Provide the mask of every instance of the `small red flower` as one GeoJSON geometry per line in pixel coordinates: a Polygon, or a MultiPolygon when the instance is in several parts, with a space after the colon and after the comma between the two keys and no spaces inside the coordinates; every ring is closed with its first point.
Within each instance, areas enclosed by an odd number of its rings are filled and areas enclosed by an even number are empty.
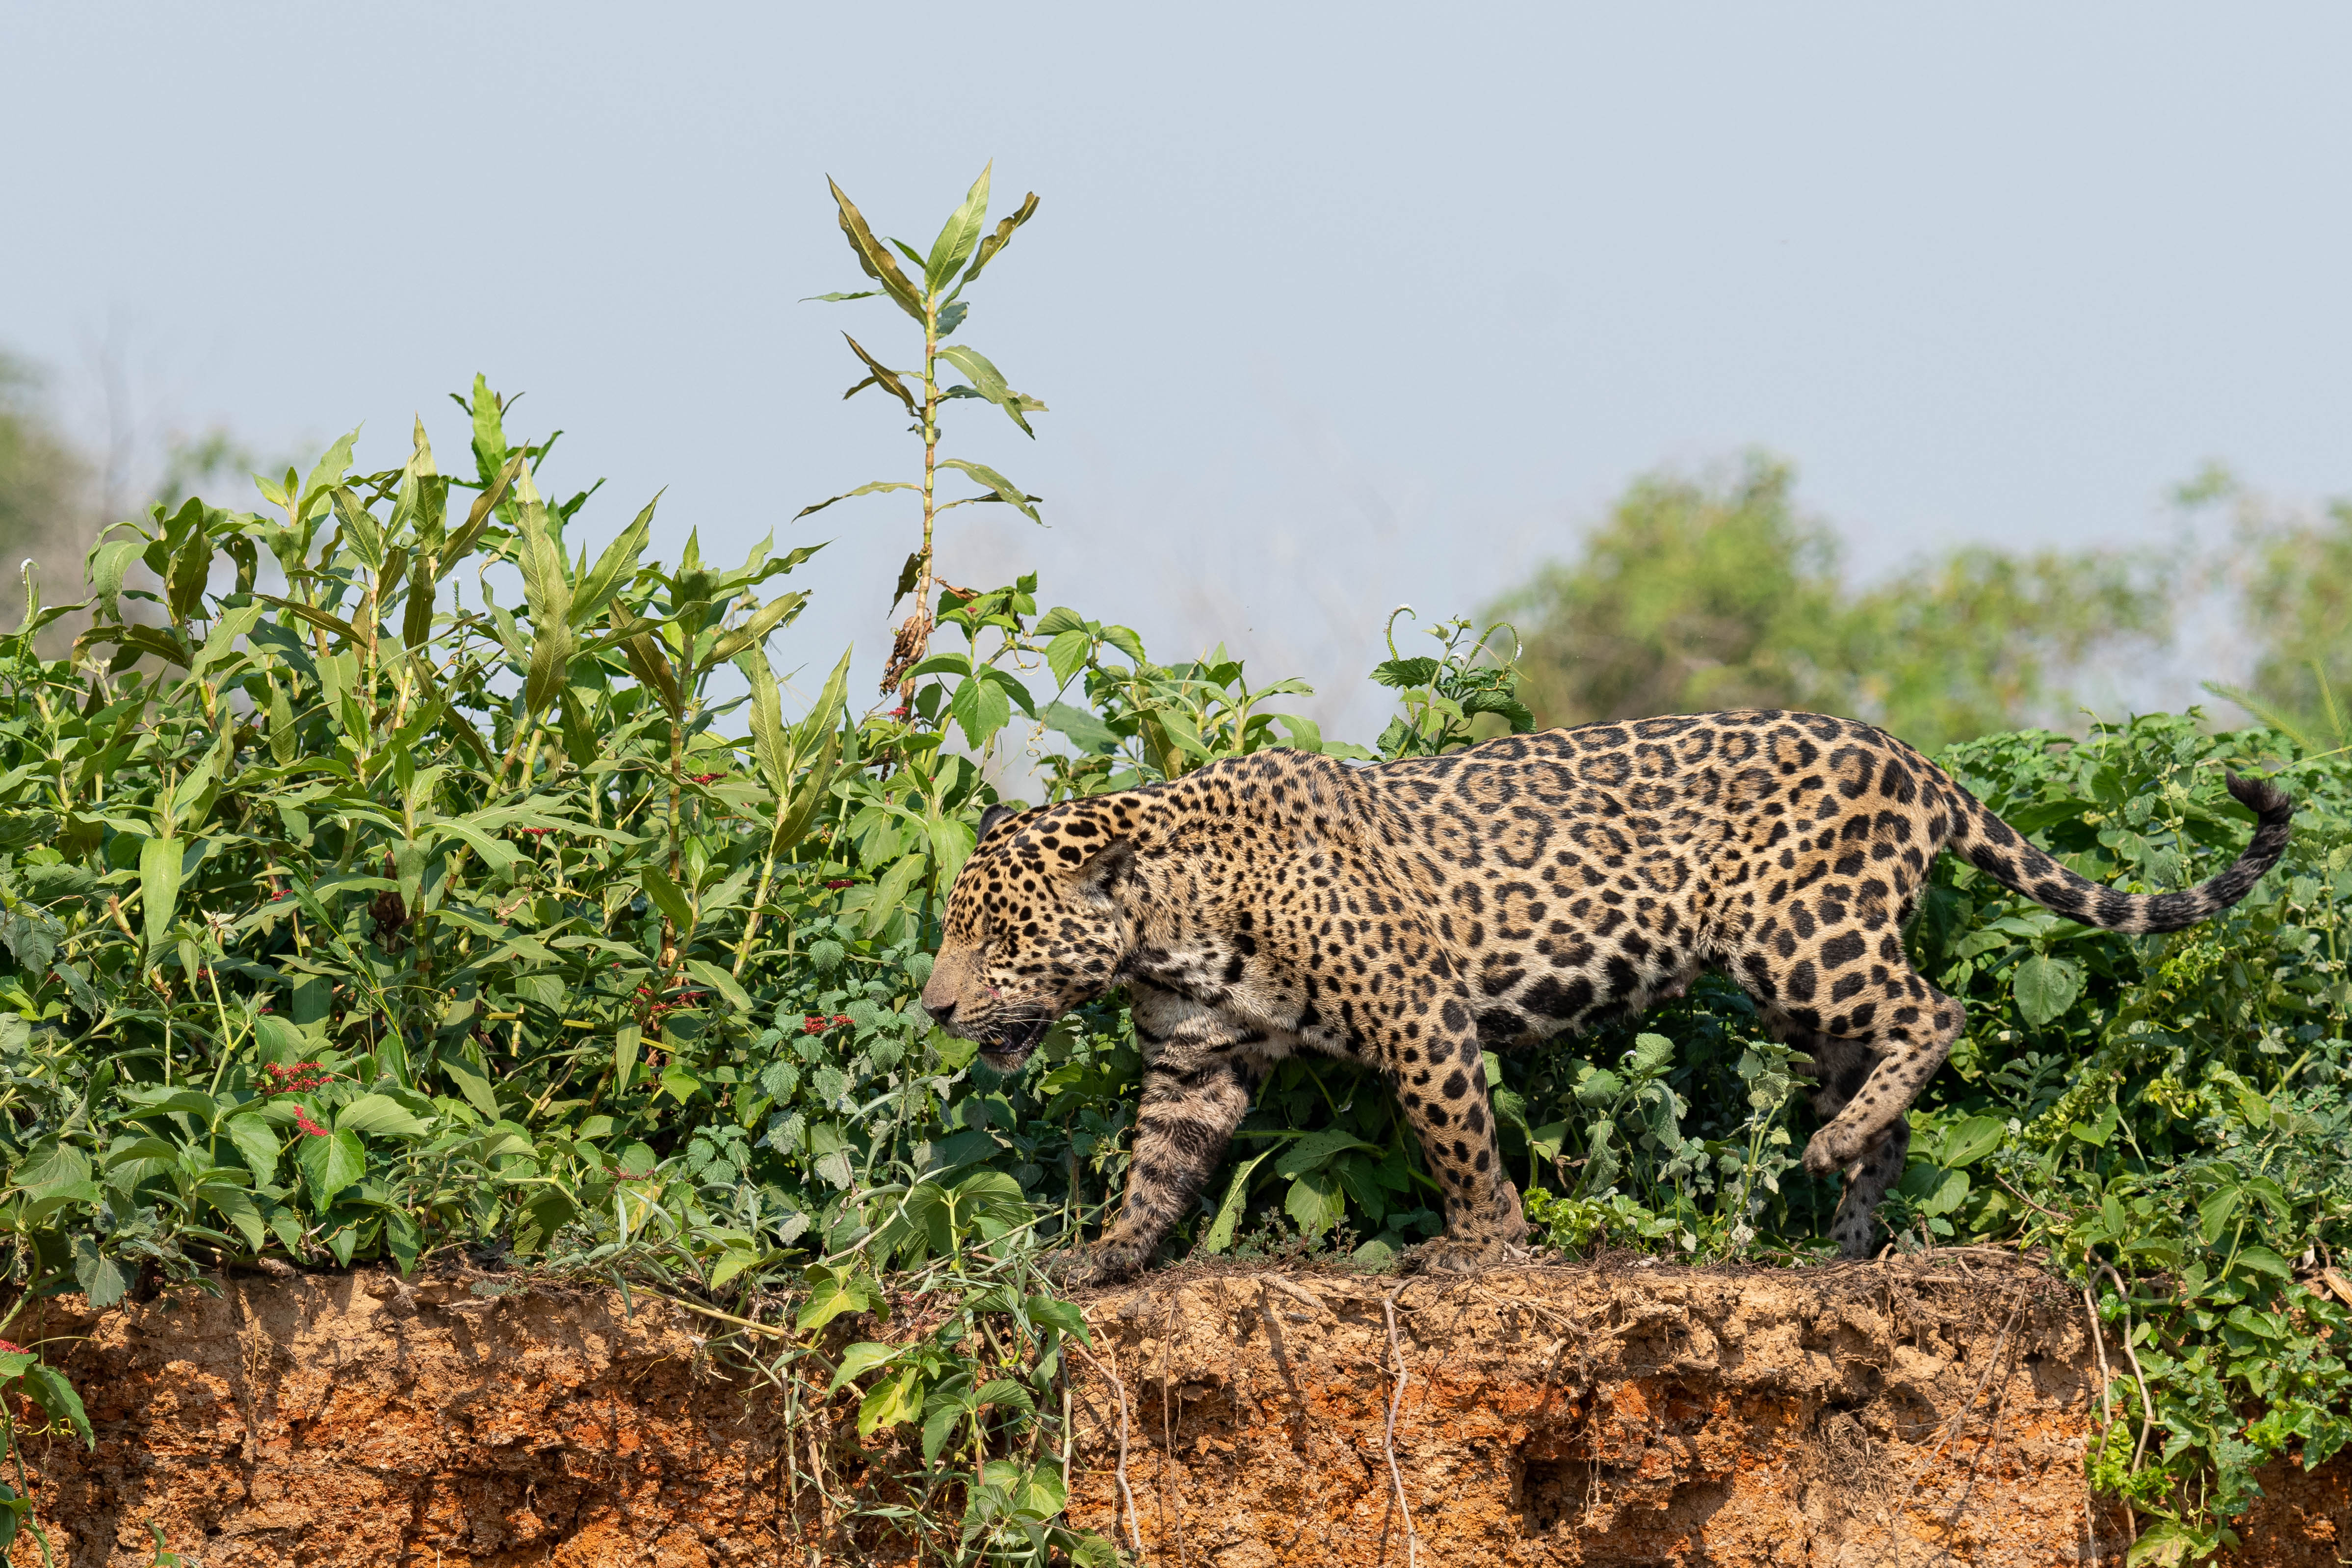
{"type": "Polygon", "coordinates": [[[824,885],[828,890],[837,890],[848,888],[854,885],[854,879],[827,879],[824,885]]]}
{"type": "Polygon", "coordinates": [[[26,1353],[26,1348],[11,1341],[0,1338],[0,1352],[12,1353],[26,1353]]]}
{"type": "Polygon", "coordinates": [[[273,894],[272,901],[282,901],[293,896],[290,889],[281,889],[273,894]]]}
{"type": "Polygon", "coordinates": [[[554,831],[553,829],[545,827],[526,827],[518,830],[527,836],[539,837],[543,837],[554,831]]]}
{"type": "Polygon", "coordinates": [[[308,1136],[327,1136],[330,1130],[312,1121],[304,1111],[298,1109],[296,1112],[296,1123],[299,1131],[308,1136]]]}
{"type": "Polygon", "coordinates": [[[848,1016],[843,1015],[834,1016],[831,1021],[834,1027],[840,1027],[851,1026],[855,1021],[848,1016]]]}
{"type": "Polygon", "coordinates": [[[803,1028],[805,1033],[812,1035],[824,1033],[828,1026],[825,1017],[822,1016],[811,1015],[804,1017],[803,1028]]]}
{"type": "Polygon", "coordinates": [[[890,716],[894,719],[903,721],[908,717],[910,710],[908,705],[902,704],[891,710],[890,716]]]}
{"type": "Polygon", "coordinates": [[[712,773],[688,776],[688,782],[700,785],[708,784],[724,777],[723,773],[712,773]]]}

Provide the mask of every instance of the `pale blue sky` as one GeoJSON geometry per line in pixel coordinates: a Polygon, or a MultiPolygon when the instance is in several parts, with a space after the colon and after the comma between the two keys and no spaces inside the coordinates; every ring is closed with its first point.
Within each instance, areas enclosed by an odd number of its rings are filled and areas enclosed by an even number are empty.
{"type": "Polygon", "coordinates": [[[1470,610],[1573,536],[1635,472],[1768,446],[1800,464],[1805,503],[1839,523],[1864,573],[1951,540],[2122,542],[2166,526],[2162,493],[2210,456],[2289,496],[2346,490],[2352,10],[2321,5],[976,6],[41,5],[0,0],[0,120],[12,229],[0,246],[0,343],[48,363],[86,412],[96,342],[118,342],[146,419],[190,427],[225,420],[261,449],[320,441],[364,418],[366,462],[394,464],[419,410],[448,460],[463,457],[463,421],[443,395],[480,371],[527,396],[519,422],[565,426],[558,483],[608,477],[587,525],[601,539],[662,486],[666,551],[693,524],[722,553],[764,532],[840,541],[801,574],[817,604],[779,647],[822,668],[850,637],[876,662],[889,577],[912,532],[904,509],[868,500],[791,527],[798,505],[908,466],[899,421],[838,395],[856,375],[835,330],[905,357],[894,311],[794,302],[857,279],[824,193],[832,173],[883,229],[924,245],[983,161],[996,159],[1000,209],[1034,188],[1042,211],[977,290],[966,338],[1049,405],[1034,445],[978,404],[951,439],[1048,499],[1049,532],[995,517],[949,536],[945,563],[957,581],[1037,567],[1045,598],[1135,625],[1169,655],[1224,636],[1265,673],[1354,688],[1390,605],[1470,610]]]}

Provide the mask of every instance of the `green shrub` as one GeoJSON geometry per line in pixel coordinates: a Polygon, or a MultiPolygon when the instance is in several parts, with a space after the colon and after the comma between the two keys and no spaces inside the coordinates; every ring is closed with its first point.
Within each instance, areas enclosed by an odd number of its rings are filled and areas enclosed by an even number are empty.
{"type": "MultiPolygon", "coordinates": [[[[192,501],[109,531],[89,556],[89,623],[66,658],[43,658],[35,637],[66,612],[37,600],[0,649],[0,1269],[24,1297],[77,1288],[104,1307],[138,1287],[269,1257],[312,1268],[462,1255],[662,1288],[757,1349],[795,1417],[833,1402],[861,1435],[903,1426],[920,1450],[919,1504],[868,1500],[867,1521],[1029,1559],[1108,1550],[1061,1530],[1054,1379],[1085,1321],[1045,1286],[1035,1256],[1097,1222],[1120,1191],[1140,1058],[1117,995],[1060,1021],[1022,1074],[997,1078],[919,1010],[940,906],[994,793],[984,764],[1023,743],[1052,798],[1136,786],[1274,745],[1363,759],[1437,753],[1530,721],[1497,637],[1454,621],[1372,672],[1402,709],[1371,749],[1329,741],[1223,651],[1161,665],[1128,627],[1039,603],[1035,581],[921,595],[889,675],[892,706],[854,714],[845,654],[806,649],[832,675],[791,721],[772,654],[806,601],[777,587],[815,547],[708,564],[690,533],[674,566],[646,559],[652,505],[594,557],[566,543],[591,494],[550,502],[537,487],[550,445],[509,437],[505,402],[476,379],[468,474],[441,474],[421,428],[402,469],[354,474],[346,437],[310,471],[260,480],[261,513],[192,501]],[[940,1303],[912,1339],[839,1343],[845,1323],[887,1312],[887,1285],[940,1303]]],[[[2077,743],[2035,732],[1964,742],[1944,763],[2011,822],[2085,876],[2142,890],[2182,887],[2235,851],[2247,827],[2219,790],[2221,764],[2276,773],[2303,805],[2288,860],[2223,919],[2168,939],[2074,927],[1946,858],[1910,938],[1920,967],[1969,1006],[1969,1032],[1916,1111],[1913,1166],[1885,1212],[1900,1247],[1971,1240],[2046,1246],[2130,1347],[2094,1476],[2164,1521],[2151,1541],[2183,1553],[2219,1544],[2263,1460],[2291,1451],[2315,1464],[2350,1437],[2335,1257],[2352,1211],[2344,904],[2352,897],[2352,763],[2271,731],[2214,736],[2190,715],[2146,717],[2077,743]]],[[[1713,978],[1639,1022],[1486,1063],[1506,1153],[1539,1230],[1570,1250],[1605,1242],[1705,1259],[1814,1257],[1836,1190],[1801,1173],[1801,1062],[1761,1036],[1746,996],[1713,978]]],[[[1433,1186],[1385,1086],[1335,1061],[1292,1059],[1273,1073],[1173,1250],[1336,1248],[1375,1268],[1439,1228],[1433,1186]]],[[[952,233],[984,228],[984,181],[942,235],[908,314],[925,326],[922,372],[860,361],[919,416],[924,533],[900,588],[919,592],[930,569],[944,363],[1023,429],[1037,405],[940,346],[963,318],[952,233]]],[[[88,1435],[70,1389],[30,1352],[0,1362],[60,1428],[88,1435]]],[[[958,459],[989,501],[1035,504],[992,468],[958,459]]]]}

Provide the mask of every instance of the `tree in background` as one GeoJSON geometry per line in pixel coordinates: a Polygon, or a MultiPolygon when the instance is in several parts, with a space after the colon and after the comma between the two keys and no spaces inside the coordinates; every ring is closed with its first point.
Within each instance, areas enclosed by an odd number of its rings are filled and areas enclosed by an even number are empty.
{"type": "Polygon", "coordinates": [[[1778,459],[1753,454],[1730,476],[1709,479],[1661,472],[1638,479],[1571,563],[1549,565],[1500,608],[1518,621],[1525,638],[1526,696],[1545,722],[1557,724],[1737,707],[1815,708],[1864,717],[1925,748],[2027,721],[2063,721],[2074,704],[2063,678],[2098,655],[2163,637],[2167,625],[2164,574],[2153,560],[2098,552],[2042,552],[2022,556],[1979,545],[1966,548],[1859,594],[1841,583],[1835,535],[1791,504],[1792,468],[1778,459]]]}
{"type": "Polygon", "coordinates": [[[86,460],[58,432],[42,403],[40,377],[23,363],[0,353],[0,554],[10,566],[27,556],[40,559],[69,581],[78,577],[79,547],[87,524],[90,469],[86,460]]]}
{"type": "Polygon", "coordinates": [[[2177,499],[2189,508],[2228,499],[2236,502],[2237,524],[2231,573],[2242,595],[2245,623],[2259,650],[2247,689],[2212,688],[2278,728],[2298,734],[2312,750],[2352,746],[2352,499],[2336,498],[2312,510],[2288,509],[2247,490],[2224,468],[2213,467],[2181,489],[2177,499]]]}

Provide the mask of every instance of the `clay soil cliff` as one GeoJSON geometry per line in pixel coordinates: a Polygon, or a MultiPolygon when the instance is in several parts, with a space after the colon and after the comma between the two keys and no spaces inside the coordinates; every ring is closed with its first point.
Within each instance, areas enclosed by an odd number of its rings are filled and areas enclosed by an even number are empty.
{"type": "MultiPolygon", "coordinates": [[[[2081,1456],[2099,1420],[2089,1331],[2080,1295],[2009,1260],[1948,1253],[1934,1259],[1789,1271],[1575,1265],[1412,1281],[1309,1271],[1180,1270],[1086,1299],[1097,1363],[1074,1363],[1073,1519],[1157,1564],[2121,1564],[2128,1538],[2123,1515],[2086,1495],[2081,1456]]],[[[277,1280],[243,1275],[96,1315],[62,1298],[32,1326],[83,1389],[100,1439],[95,1452],[49,1438],[32,1442],[37,1512],[72,1568],[149,1568],[155,1537],[197,1568],[716,1565],[906,1561],[905,1542],[824,1503],[810,1478],[822,1466],[834,1498],[902,1496],[915,1457],[842,1430],[788,1425],[773,1390],[707,1347],[707,1321],[644,1296],[460,1274],[414,1283],[369,1270],[277,1280]]],[[[2340,1460],[2312,1475],[2280,1466],[2243,1531],[2252,1564],[2334,1564],[2352,1534],[2352,1476],[2340,1460]]],[[[10,1561],[40,1561],[27,1534],[10,1561]]]]}

